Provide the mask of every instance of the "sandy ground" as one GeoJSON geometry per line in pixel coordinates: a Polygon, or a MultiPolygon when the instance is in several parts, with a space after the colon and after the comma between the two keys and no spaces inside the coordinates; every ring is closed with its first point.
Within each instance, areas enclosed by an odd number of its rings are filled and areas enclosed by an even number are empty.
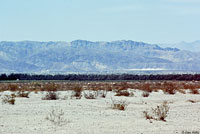
{"type": "MultiPolygon", "coordinates": [[[[80,100],[67,98],[58,100],[44,100],[40,99],[46,94],[40,92],[36,95],[33,91],[29,94],[30,98],[16,98],[16,102],[15,105],[5,104],[0,103],[0,134],[74,134],[164,134],[162,133],[170,134],[174,133],[178,134],[189,133],[200,134],[200,102],[193,103],[186,101],[190,99],[200,101],[200,95],[186,94],[177,93],[173,95],[164,94],[162,91],[150,93],[150,97],[141,97],[142,91],[136,90],[131,90],[135,93],[133,97],[123,97],[114,96],[114,92],[108,92],[106,98],[89,99],[81,98],[80,100]],[[145,119],[143,112],[145,110],[149,111],[162,103],[166,99],[169,103],[170,109],[165,122],[161,121],[152,120],[152,124],[149,120],[145,119]],[[46,119],[46,118],[53,109],[62,109],[65,114],[62,119],[66,120],[59,126],[46,119]],[[112,103],[111,98],[115,100],[125,100],[129,105],[125,111],[115,110],[110,107],[112,103]]],[[[60,94],[60,98],[69,95],[71,91],[61,91],[60,94]]],[[[3,95],[11,93],[6,91],[1,93],[0,99],[2,100],[3,95]]]]}

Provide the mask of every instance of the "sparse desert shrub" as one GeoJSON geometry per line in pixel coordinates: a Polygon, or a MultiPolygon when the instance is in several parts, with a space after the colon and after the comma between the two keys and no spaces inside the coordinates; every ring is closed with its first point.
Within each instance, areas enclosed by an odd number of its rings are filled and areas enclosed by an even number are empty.
{"type": "Polygon", "coordinates": [[[167,82],[164,82],[163,87],[165,89],[163,89],[165,93],[167,93],[173,95],[176,93],[176,89],[175,84],[167,82]]]}
{"type": "Polygon", "coordinates": [[[87,91],[89,92],[84,92],[84,97],[87,99],[96,99],[97,97],[97,92],[95,91],[87,91]]]}
{"type": "Polygon", "coordinates": [[[42,85],[40,83],[36,82],[32,84],[36,87],[41,87],[42,85]]]}
{"type": "Polygon", "coordinates": [[[64,113],[62,109],[52,109],[50,113],[49,111],[49,113],[46,117],[45,119],[53,123],[54,125],[61,126],[67,123],[67,121],[64,116],[65,113],[64,113]]]}
{"type": "Polygon", "coordinates": [[[33,92],[36,94],[38,94],[39,90],[37,89],[33,92]]]}
{"type": "Polygon", "coordinates": [[[118,84],[120,85],[117,87],[117,89],[122,90],[127,90],[129,88],[129,84],[126,82],[122,82],[118,84]]]}
{"type": "Polygon", "coordinates": [[[147,119],[145,120],[150,120],[154,118],[150,115],[149,114],[147,111],[143,111],[144,117],[147,119]]]}
{"type": "Polygon", "coordinates": [[[176,93],[176,90],[171,88],[168,88],[164,90],[166,94],[167,93],[173,95],[176,93]]]}
{"type": "Polygon", "coordinates": [[[41,89],[41,91],[55,91],[53,92],[57,91],[58,87],[59,89],[59,85],[54,83],[47,83],[49,84],[44,84],[44,85],[41,89]]]}
{"type": "Polygon", "coordinates": [[[77,99],[81,99],[82,95],[82,87],[79,85],[75,85],[77,86],[74,86],[72,90],[73,90],[73,93],[71,97],[73,98],[74,97],[77,99]]]}
{"type": "Polygon", "coordinates": [[[128,105],[128,103],[124,100],[119,100],[121,101],[111,99],[112,101],[111,108],[113,109],[122,110],[122,111],[126,110],[126,109],[128,105]]]}
{"type": "Polygon", "coordinates": [[[149,96],[149,92],[143,92],[142,95],[144,97],[148,97],[149,96]]]}
{"type": "Polygon", "coordinates": [[[98,90],[97,92],[98,96],[103,97],[101,98],[105,98],[107,94],[107,90],[98,90]]]}
{"type": "Polygon", "coordinates": [[[112,89],[113,89],[111,85],[106,85],[104,88],[108,91],[112,91],[112,89]]]}
{"type": "Polygon", "coordinates": [[[13,105],[15,104],[15,99],[16,95],[14,94],[10,94],[12,95],[5,95],[2,99],[2,103],[5,104],[7,103],[13,105]]]}
{"type": "Polygon", "coordinates": [[[144,83],[141,85],[141,89],[147,92],[152,92],[154,90],[150,87],[152,86],[148,83],[144,83]]]}
{"type": "Polygon", "coordinates": [[[29,93],[31,92],[18,91],[16,95],[16,97],[22,97],[29,98],[29,93]]]}
{"type": "Polygon", "coordinates": [[[44,100],[55,100],[59,99],[59,97],[57,93],[53,91],[49,91],[45,93],[47,94],[41,99],[44,100]]]}
{"type": "Polygon", "coordinates": [[[19,89],[17,84],[8,84],[8,90],[13,91],[17,91],[19,89]]]}
{"type": "Polygon", "coordinates": [[[150,120],[151,119],[163,121],[167,121],[165,120],[169,111],[169,107],[170,108],[167,102],[168,101],[164,101],[161,105],[156,107],[157,108],[152,108],[152,109],[151,113],[150,113],[146,111],[143,112],[145,117],[145,118],[150,120]]]}
{"type": "Polygon", "coordinates": [[[134,95],[132,91],[131,93],[126,90],[117,90],[115,96],[125,96],[129,97],[134,95]]]}
{"type": "Polygon", "coordinates": [[[193,94],[199,94],[199,90],[197,89],[190,89],[190,93],[193,94]]]}

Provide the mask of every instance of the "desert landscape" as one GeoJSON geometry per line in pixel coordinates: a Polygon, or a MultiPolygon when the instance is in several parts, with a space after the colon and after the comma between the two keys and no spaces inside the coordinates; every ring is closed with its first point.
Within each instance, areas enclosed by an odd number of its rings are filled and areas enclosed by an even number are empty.
{"type": "Polygon", "coordinates": [[[200,134],[200,25],[200,0],[0,0],[0,134],[200,134]]]}
{"type": "Polygon", "coordinates": [[[22,134],[26,133],[33,134],[49,134],[53,133],[64,134],[68,133],[73,134],[108,134],[112,133],[121,134],[153,134],[151,133],[166,134],[172,133],[179,134],[187,133],[196,134],[200,133],[200,97],[199,93],[200,85],[200,81],[131,81],[115,82],[117,81],[101,82],[96,81],[78,82],[63,81],[53,82],[48,81],[46,82],[35,81],[33,82],[5,82],[0,84],[0,98],[1,102],[0,111],[0,134],[22,134]]]}

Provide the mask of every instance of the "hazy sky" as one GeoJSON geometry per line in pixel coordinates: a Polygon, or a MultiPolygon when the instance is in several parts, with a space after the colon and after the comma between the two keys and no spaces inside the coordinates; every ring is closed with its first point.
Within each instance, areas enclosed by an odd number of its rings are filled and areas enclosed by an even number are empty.
{"type": "Polygon", "coordinates": [[[181,41],[189,41],[200,40],[200,0],[0,0],[0,41],[18,41],[25,40],[48,41],[70,41],[80,39],[96,41],[129,40],[141,41],[151,43],[173,43],[181,41]]]}

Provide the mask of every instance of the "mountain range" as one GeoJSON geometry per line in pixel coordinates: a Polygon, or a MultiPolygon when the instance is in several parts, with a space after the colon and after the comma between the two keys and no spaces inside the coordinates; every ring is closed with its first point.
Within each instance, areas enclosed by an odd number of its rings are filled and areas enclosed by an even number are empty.
{"type": "Polygon", "coordinates": [[[184,50],[195,52],[200,52],[200,40],[198,40],[191,42],[187,42],[183,41],[178,43],[166,44],[160,44],[160,46],[165,47],[174,47],[179,49],[184,50]]]}
{"type": "Polygon", "coordinates": [[[168,48],[163,48],[155,44],[150,44],[142,42],[138,42],[129,40],[125,40],[108,42],[95,42],[83,40],[77,40],[70,42],[48,42],[26,41],[13,42],[5,41],[0,41],[0,72],[106,72],[123,72],[137,70],[185,70],[200,71],[200,53],[173,48],[167,47],[168,48]]]}

